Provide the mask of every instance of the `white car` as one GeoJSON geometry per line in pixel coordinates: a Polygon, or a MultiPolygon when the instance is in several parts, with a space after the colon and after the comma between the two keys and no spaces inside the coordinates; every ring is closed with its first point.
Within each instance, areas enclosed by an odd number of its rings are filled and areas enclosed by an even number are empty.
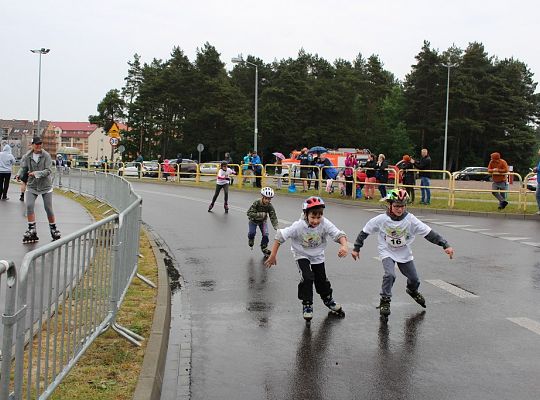
{"type": "Polygon", "coordinates": [[[209,174],[216,175],[221,164],[221,161],[210,161],[212,162],[207,162],[199,164],[199,170],[201,174],[209,174]]]}
{"type": "Polygon", "coordinates": [[[537,187],[537,174],[536,174],[529,177],[526,183],[528,189],[532,191],[536,191],[537,187]]]}
{"type": "MultiPolygon", "coordinates": [[[[124,164],[124,166],[118,169],[118,175],[123,176],[133,176],[138,177],[139,175],[138,163],[133,162],[129,162],[124,164]]],[[[146,169],[143,164],[141,171],[141,175],[145,175],[146,169]]]]}

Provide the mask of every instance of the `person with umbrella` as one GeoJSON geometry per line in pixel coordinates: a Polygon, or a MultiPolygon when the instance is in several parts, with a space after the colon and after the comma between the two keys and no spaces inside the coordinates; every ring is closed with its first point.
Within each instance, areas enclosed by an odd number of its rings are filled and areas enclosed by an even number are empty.
{"type": "Polygon", "coordinates": [[[281,190],[282,186],[282,181],[281,177],[282,171],[282,160],[286,158],[285,157],[282,153],[278,152],[273,152],[275,153],[271,153],[275,156],[275,162],[276,166],[275,171],[275,176],[277,176],[276,183],[276,188],[277,190],[281,190]]]}
{"type": "Polygon", "coordinates": [[[307,180],[311,172],[308,166],[312,165],[313,160],[311,154],[309,154],[308,150],[305,146],[301,151],[297,158],[300,162],[300,177],[302,180],[303,192],[306,192],[310,184],[307,180]]]}

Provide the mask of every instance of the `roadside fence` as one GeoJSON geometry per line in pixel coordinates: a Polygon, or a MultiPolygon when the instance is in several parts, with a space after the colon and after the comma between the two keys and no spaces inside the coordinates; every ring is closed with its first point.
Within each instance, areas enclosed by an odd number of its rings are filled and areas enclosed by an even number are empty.
{"type": "Polygon", "coordinates": [[[0,304],[3,308],[1,329],[2,343],[0,386],[0,399],[46,399],[66,376],[77,361],[97,337],[110,327],[137,346],[143,338],[116,323],[116,316],[129,286],[136,273],[138,263],[142,200],[133,190],[129,182],[118,176],[101,172],[77,169],[70,169],[69,174],[62,174],[62,188],[99,200],[118,212],[62,238],[27,253],[16,270],[13,262],[0,261],[0,304]]]}
{"type": "MultiPolygon", "coordinates": [[[[238,175],[233,178],[231,183],[238,187],[255,186],[257,178],[261,181],[261,186],[272,186],[281,190],[283,184],[293,191],[315,189],[320,196],[325,192],[332,193],[338,190],[341,182],[333,178],[331,184],[327,180],[326,171],[330,169],[343,170],[345,167],[306,165],[258,164],[254,172],[252,164],[228,164],[238,175]]],[[[459,172],[452,173],[445,170],[422,170],[443,179],[437,179],[438,184],[422,185],[416,176],[422,171],[408,168],[408,172],[415,174],[415,184],[403,184],[403,177],[404,171],[394,166],[390,166],[384,170],[388,173],[388,181],[368,179],[366,175],[367,171],[378,171],[372,168],[358,167],[354,169],[352,180],[352,190],[349,197],[355,199],[368,195],[369,199],[373,198],[375,188],[380,194],[394,188],[402,187],[410,191],[426,189],[434,190],[445,195],[448,207],[453,208],[460,193],[493,193],[491,187],[476,189],[460,187],[459,172]]],[[[176,166],[176,171],[168,175],[170,181],[176,182],[180,181],[180,177],[191,180],[197,183],[209,180],[216,176],[220,163],[184,163],[176,166]]],[[[534,192],[527,190],[526,182],[532,173],[523,178],[518,173],[510,172],[505,174],[509,183],[506,190],[502,189],[496,190],[506,195],[515,195],[517,199],[516,203],[519,210],[526,210],[529,195],[534,196],[534,192]]],[[[164,163],[156,172],[143,171],[140,178],[163,178],[164,163]]],[[[123,163],[116,163],[118,174],[124,172],[124,176],[136,177],[137,173],[132,171],[127,175],[123,163]]],[[[486,172],[472,172],[468,175],[486,175],[486,181],[490,179],[490,174],[486,172]]],[[[133,165],[138,163],[126,163],[133,165]]]]}

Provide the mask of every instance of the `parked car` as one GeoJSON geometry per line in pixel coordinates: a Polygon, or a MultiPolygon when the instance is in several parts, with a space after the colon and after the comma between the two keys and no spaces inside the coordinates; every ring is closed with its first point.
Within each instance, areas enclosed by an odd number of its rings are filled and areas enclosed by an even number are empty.
{"type": "MultiPolygon", "coordinates": [[[[189,159],[182,159],[181,172],[181,177],[193,177],[196,175],[197,171],[197,161],[189,159]]],[[[176,171],[178,171],[177,164],[177,160],[170,160],[170,164],[169,165],[176,171]]],[[[174,173],[172,173],[168,175],[177,175],[174,173]]]]}
{"type": "Polygon", "coordinates": [[[527,189],[531,190],[532,191],[536,191],[537,187],[537,174],[535,174],[533,175],[527,179],[527,189]]]}
{"type": "MultiPolygon", "coordinates": [[[[138,163],[132,162],[128,162],[124,164],[124,166],[119,168],[118,171],[118,175],[123,176],[134,176],[138,177],[139,176],[138,163]]],[[[142,176],[145,176],[146,170],[144,163],[141,168],[141,172],[142,176]]]]}
{"type": "Polygon", "coordinates": [[[144,172],[144,176],[147,177],[158,177],[159,175],[160,164],[156,161],[143,161],[143,165],[145,170],[144,172]]]}
{"type": "Polygon", "coordinates": [[[455,175],[455,180],[463,180],[467,181],[471,180],[480,181],[491,181],[491,176],[488,172],[487,167],[466,167],[464,170],[458,171],[455,175]]]}
{"type": "Polygon", "coordinates": [[[220,167],[221,161],[211,161],[209,162],[201,163],[199,169],[201,174],[217,174],[218,170],[220,167]]]}

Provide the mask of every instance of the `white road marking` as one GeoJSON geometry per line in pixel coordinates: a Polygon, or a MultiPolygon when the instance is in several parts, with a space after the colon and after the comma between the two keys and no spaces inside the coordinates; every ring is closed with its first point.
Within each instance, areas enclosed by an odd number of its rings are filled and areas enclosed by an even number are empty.
{"type": "Polygon", "coordinates": [[[539,335],[540,335],[540,323],[534,320],[524,317],[520,317],[518,318],[506,318],[510,321],[531,331],[539,335]]]}
{"type": "Polygon", "coordinates": [[[503,239],[513,241],[519,241],[531,239],[530,237],[500,237],[503,239]]]}
{"type": "Polygon", "coordinates": [[[459,288],[456,286],[446,282],[445,281],[436,279],[437,280],[427,280],[425,281],[429,283],[444,290],[445,290],[454,295],[461,298],[474,298],[479,297],[479,296],[459,288]]]}
{"type": "Polygon", "coordinates": [[[448,227],[455,228],[462,228],[469,227],[472,225],[447,225],[448,227]]]}
{"type": "Polygon", "coordinates": [[[451,224],[454,222],[450,221],[434,221],[433,223],[440,225],[446,225],[451,224]]]}
{"type": "Polygon", "coordinates": [[[477,232],[488,231],[491,229],[485,228],[464,228],[464,230],[472,232],[477,232]]]}
{"type": "Polygon", "coordinates": [[[539,247],[540,247],[540,242],[521,242],[521,243],[532,246],[539,247]]]}

